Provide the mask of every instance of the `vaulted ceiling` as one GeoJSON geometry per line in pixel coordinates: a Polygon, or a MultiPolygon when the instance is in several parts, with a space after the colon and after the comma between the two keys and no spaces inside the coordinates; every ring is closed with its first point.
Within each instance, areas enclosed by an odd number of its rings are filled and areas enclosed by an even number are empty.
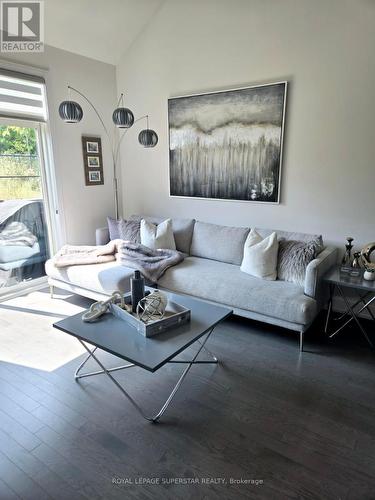
{"type": "Polygon", "coordinates": [[[45,42],[49,45],[112,64],[116,64],[132,43],[139,35],[161,6],[164,0],[45,0],[45,42]]]}

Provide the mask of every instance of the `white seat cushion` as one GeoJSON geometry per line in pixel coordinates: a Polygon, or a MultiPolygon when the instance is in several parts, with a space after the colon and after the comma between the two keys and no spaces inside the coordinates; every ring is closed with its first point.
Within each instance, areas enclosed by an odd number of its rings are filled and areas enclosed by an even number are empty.
{"type": "Polygon", "coordinates": [[[121,265],[114,261],[108,263],[98,264],[69,266],[64,268],[58,268],[54,266],[52,260],[48,260],[45,266],[47,275],[51,278],[69,283],[84,289],[106,294],[111,294],[115,291],[119,291],[125,293],[130,291],[130,278],[134,275],[134,270],[121,265]]]}

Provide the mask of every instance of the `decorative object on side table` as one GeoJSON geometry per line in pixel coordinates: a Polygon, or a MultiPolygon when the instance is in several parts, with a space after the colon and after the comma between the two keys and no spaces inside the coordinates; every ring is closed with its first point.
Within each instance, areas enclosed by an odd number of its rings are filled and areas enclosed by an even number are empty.
{"type": "MultiPolygon", "coordinates": [[[[121,136],[116,133],[111,137],[102,117],[92,102],[80,91],[68,85],[68,99],[60,104],[59,109],[60,118],[65,122],[71,124],[77,123],[81,121],[83,117],[83,110],[79,103],[71,100],[71,92],[73,91],[84,99],[94,111],[100,122],[109,141],[111,147],[113,166],[113,177],[115,212],[115,218],[119,219],[118,183],[117,172],[117,165],[120,146],[123,139],[129,128],[142,119],[146,119],[147,127],[139,133],[138,139],[140,144],[146,148],[151,148],[155,147],[158,141],[158,137],[155,131],[149,128],[149,116],[145,115],[135,120],[132,111],[124,106],[124,94],[121,93],[117,106],[112,115],[112,120],[115,126],[120,129],[126,129],[121,136]]],[[[91,139],[87,144],[87,153],[89,153],[91,158],[97,158],[90,160],[91,165],[86,166],[96,168],[96,173],[86,174],[86,185],[103,184],[103,171],[98,168],[102,165],[101,158],[98,167],[96,164],[99,160],[96,155],[99,155],[99,148],[95,146],[96,139],[91,139]]]]}
{"type": "Polygon", "coordinates": [[[344,273],[350,273],[350,272],[352,268],[352,260],[351,253],[353,248],[353,244],[354,238],[350,237],[346,237],[347,242],[344,249],[346,249],[341,263],[341,272],[344,273]]]}
{"type": "Polygon", "coordinates": [[[375,279],[375,263],[371,262],[371,254],[375,249],[375,242],[373,242],[368,244],[362,249],[361,254],[362,259],[365,267],[364,279],[370,281],[374,281],[375,279]]]}
{"type": "Polygon", "coordinates": [[[84,166],[85,180],[86,186],[96,185],[100,185],[104,184],[103,166],[102,157],[102,150],[101,141],[100,137],[96,137],[82,136],[82,143],[84,166]]]}
{"type": "Polygon", "coordinates": [[[365,280],[370,281],[374,281],[375,279],[375,271],[371,270],[365,270],[364,274],[363,276],[365,280]]]}
{"type": "Polygon", "coordinates": [[[361,254],[360,252],[354,252],[353,256],[352,267],[351,265],[350,276],[351,276],[355,278],[357,277],[358,278],[362,277],[363,273],[362,263],[361,254]]]}

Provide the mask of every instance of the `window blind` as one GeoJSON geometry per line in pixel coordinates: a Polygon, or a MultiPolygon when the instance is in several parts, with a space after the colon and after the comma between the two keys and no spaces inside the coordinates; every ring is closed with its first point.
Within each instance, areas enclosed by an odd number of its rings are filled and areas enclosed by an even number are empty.
{"type": "Polygon", "coordinates": [[[47,110],[45,94],[45,82],[43,78],[3,69],[0,68],[0,116],[25,119],[31,119],[37,121],[46,121],[47,117],[47,110]]]}

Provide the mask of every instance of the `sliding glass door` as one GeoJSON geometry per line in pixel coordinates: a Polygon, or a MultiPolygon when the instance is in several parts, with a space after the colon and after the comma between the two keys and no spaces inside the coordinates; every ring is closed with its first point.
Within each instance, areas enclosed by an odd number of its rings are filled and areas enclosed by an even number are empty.
{"type": "Polygon", "coordinates": [[[14,290],[21,289],[45,276],[44,265],[50,254],[50,218],[48,214],[47,182],[45,173],[42,143],[43,125],[37,122],[14,120],[0,118],[0,295],[14,290]]]}

